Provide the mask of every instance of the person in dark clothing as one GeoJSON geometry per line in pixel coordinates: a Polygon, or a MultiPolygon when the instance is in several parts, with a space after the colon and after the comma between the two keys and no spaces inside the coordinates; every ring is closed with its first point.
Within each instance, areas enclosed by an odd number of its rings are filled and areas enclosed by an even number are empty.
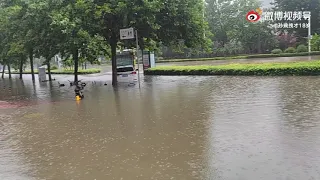
{"type": "Polygon", "coordinates": [[[76,85],[76,87],[74,91],[75,91],[75,96],[79,96],[81,99],[85,97],[84,96],[82,92],[80,91],[84,88],[78,85],[76,85]]]}

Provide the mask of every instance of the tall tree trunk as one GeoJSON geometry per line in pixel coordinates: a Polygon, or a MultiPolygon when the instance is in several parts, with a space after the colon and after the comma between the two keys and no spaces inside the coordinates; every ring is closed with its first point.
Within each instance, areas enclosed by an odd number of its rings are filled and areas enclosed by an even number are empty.
{"type": "Polygon", "coordinates": [[[116,56],[117,40],[115,35],[113,34],[111,38],[111,42],[110,44],[111,48],[112,62],[112,85],[115,86],[117,85],[117,69],[116,56]]]}
{"type": "Polygon", "coordinates": [[[261,37],[259,32],[258,37],[258,54],[261,54],[261,37]]]}
{"type": "Polygon", "coordinates": [[[47,67],[48,69],[47,68],[48,72],[49,81],[52,81],[51,71],[50,58],[46,59],[47,61],[47,67]]]}
{"type": "Polygon", "coordinates": [[[4,63],[2,71],[2,75],[1,77],[3,80],[4,76],[6,65],[4,63]]]}
{"type": "Polygon", "coordinates": [[[30,65],[31,69],[32,81],[35,81],[34,68],[33,54],[33,50],[32,49],[29,51],[29,55],[30,65]]]}
{"type": "Polygon", "coordinates": [[[85,69],[87,69],[87,63],[86,61],[84,65],[85,69]]]}
{"type": "Polygon", "coordinates": [[[79,62],[79,58],[78,49],[75,49],[73,54],[74,66],[74,82],[77,82],[78,80],[78,72],[79,62]]]}
{"type": "MultiPolygon", "coordinates": [[[[141,59],[139,60],[137,57],[137,62],[138,66],[141,67],[139,65],[139,61],[141,62],[142,68],[143,69],[144,69],[143,56],[144,50],[143,46],[139,47],[141,48],[141,59]]],[[[139,70],[141,69],[139,67],[139,70]]]]}
{"type": "Polygon", "coordinates": [[[19,68],[19,79],[22,79],[23,75],[23,67],[24,63],[23,62],[24,59],[21,55],[20,59],[19,68]]]}
{"type": "Polygon", "coordinates": [[[12,78],[11,73],[11,69],[10,64],[6,65],[8,66],[9,78],[10,80],[12,78]]]}

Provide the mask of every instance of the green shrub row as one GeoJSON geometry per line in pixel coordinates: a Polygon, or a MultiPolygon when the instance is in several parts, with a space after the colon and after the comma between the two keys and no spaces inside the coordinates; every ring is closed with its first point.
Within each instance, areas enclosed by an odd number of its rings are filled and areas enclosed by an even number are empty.
{"type": "MultiPolygon", "coordinates": [[[[309,54],[308,52],[302,52],[300,53],[289,53],[273,54],[263,54],[251,55],[247,56],[248,59],[253,58],[264,58],[279,57],[288,57],[303,56],[308,56],[309,54]]],[[[312,51],[314,52],[310,52],[310,56],[311,55],[320,55],[320,51],[312,51]]]]}
{"type": "Polygon", "coordinates": [[[271,51],[271,54],[280,54],[284,52],[280,49],[275,49],[271,51]]]}
{"type": "MultiPolygon", "coordinates": [[[[308,56],[309,54],[308,52],[292,53],[281,53],[283,52],[279,49],[281,52],[277,54],[278,53],[268,54],[259,54],[242,56],[224,57],[205,58],[201,58],[185,59],[172,59],[162,60],[158,60],[157,63],[176,62],[180,62],[197,61],[205,61],[220,60],[224,60],[241,59],[260,58],[264,58],[281,57],[285,57],[304,56],[308,56]]],[[[312,51],[314,52],[310,52],[310,55],[320,55],[320,51],[312,51]]]]}
{"type": "Polygon", "coordinates": [[[299,62],[277,63],[268,63],[246,64],[234,64],[214,66],[163,66],[149,69],[144,71],[146,75],[221,75],[244,76],[289,76],[287,75],[307,76],[320,75],[320,60],[318,61],[299,62]]]}
{"type": "MultiPolygon", "coordinates": [[[[78,74],[94,74],[99,73],[102,71],[99,69],[87,69],[85,70],[79,70],[78,74]]],[[[52,69],[51,74],[74,74],[73,70],[53,70],[52,69]]],[[[31,71],[26,71],[24,72],[22,73],[24,74],[31,74],[31,71]]],[[[12,72],[12,74],[19,74],[19,72],[12,72]]],[[[38,71],[36,70],[33,72],[36,74],[38,74],[38,71]]]]}
{"type": "Polygon", "coordinates": [[[230,57],[221,57],[205,58],[200,58],[184,59],[170,59],[162,60],[158,60],[157,63],[173,62],[177,62],[194,61],[204,61],[219,60],[223,60],[240,59],[246,59],[249,57],[247,56],[232,56],[230,57]]]}
{"type": "MultiPolygon", "coordinates": [[[[303,53],[308,52],[308,47],[304,45],[299,45],[296,50],[294,47],[288,47],[284,52],[285,53],[303,53]]],[[[273,54],[279,54],[283,53],[283,51],[280,49],[275,49],[270,52],[273,54]]]]}

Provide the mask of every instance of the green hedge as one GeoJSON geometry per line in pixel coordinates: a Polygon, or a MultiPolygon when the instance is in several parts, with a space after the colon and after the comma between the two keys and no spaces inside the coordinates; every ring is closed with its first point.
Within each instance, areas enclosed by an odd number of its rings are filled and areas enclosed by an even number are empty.
{"type": "Polygon", "coordinates": [[[284,52],[280,49],[275,49],[271,51],[271,54],[280,54],[284,52]]]}
{"type": "Polygon", "coordinates": [[[184,59],[172,59],[162,60],[158,60],[157,63],[173,62],[179,62],[194,61],[205,61],[220,60],[224,60],[239,59],[246,59],[249,57],[247,56],[233,56],[231,57],[222,57],[206,58],[200,58],[184,59]]]}
{"type": "MultiPolygon", "coordinates": [[[[85,70],[79,70],[78,74],[94,74],[99,73],[102,71],[99,69],[87,69],[85,70]]],[[[74,74],[73,70],[51,70],[51,74],[74,74]]],[[[31,74],[31,71],[26,71],[24,72],[22,73],[24,74],[31,74]]],[[[19,74],[19,72],[12,72],[12,74],[19,74]]],[[[37,70],[33,73],[38,74],[38,71],[37,70]]]]}
{"type": "Polygon", "coordinates": [[[289,47],[283,52],[288,53],[296,53],[297,52],[295,48],[293,47],[289,47]]]}
{"type": "Polygon", "coordinates": [[[308,52],[308,47],[305,45],[302,44],[298,46],[296,50],[297,50],[298,53],[304,52],[308,52]]]}
{"type": "Polygon", "coordinates": [[[245,76],[275,76],[296,75],[303,76],[320,75],[320,60],[315,61],[298,62],[278,63],[267,63],[245,64],[235,64],[212,66],[163,66],[149,69],[144,71],[146,75],[222,75],[245,76]]]}
{"type": "MultiPolygon", "coordinates": [[[[204,61],[221,60],[225,60],[240,59],[244,59],[259,58],[263,58],[282,57],[287,57],[304,56],[308,56],[309,54],[308,52],[302,52],[300,53],[289,53],[271,54],[259,54],[242,56],[224,57],[205,58],[201,58],[185,59],[174,59],[162,60],[158,60],[157,63],[174,62],[180,62],[197,61],[204,61]]],[[[310,53],[310,55],[320,55],[320,51],[314,51],[310,53]]]]}

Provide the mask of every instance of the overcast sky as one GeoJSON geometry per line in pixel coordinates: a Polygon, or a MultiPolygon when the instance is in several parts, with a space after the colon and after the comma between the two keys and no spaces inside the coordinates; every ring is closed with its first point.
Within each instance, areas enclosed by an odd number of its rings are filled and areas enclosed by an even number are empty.
{"type": "Polygon", "coordinates": [[[262,7],[265,8],[272,6],[269,4],[274,1],[272,0],[261,0],[262,4],[262,7]]]}

